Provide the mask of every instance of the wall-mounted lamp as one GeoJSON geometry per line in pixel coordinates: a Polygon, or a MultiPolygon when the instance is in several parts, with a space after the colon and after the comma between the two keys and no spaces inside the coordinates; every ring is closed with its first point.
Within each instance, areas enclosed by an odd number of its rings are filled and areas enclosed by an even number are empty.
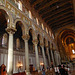
{"type": "Polygon", "coordinates": [[[23,65],[21,62],[18,62],[17,67],[18,65],[18,72],[20,72],[21,68],[23,65]]]}
{"type": "Polygon", "coordinates": [[[43,64],[45,63],[40,63],[41,66],[45,65],[43,64]]]}

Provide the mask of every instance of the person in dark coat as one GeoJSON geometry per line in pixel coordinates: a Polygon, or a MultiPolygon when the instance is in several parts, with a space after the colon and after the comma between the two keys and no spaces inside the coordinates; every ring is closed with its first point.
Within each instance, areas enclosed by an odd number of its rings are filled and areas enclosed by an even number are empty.
{"type": "Polygon", "coordinates": [[[60,65],[59,70],[61,75],[68,75],[68,74],[64,67],[66,66],[61,67],[60,65]]]}

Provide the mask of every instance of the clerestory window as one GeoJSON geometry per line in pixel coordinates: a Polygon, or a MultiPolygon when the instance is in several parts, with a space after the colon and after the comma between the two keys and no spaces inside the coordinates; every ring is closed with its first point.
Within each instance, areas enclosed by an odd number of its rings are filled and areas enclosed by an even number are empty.
{"type": "Polygon", "coordinates": [[[32,18],[32,15],[30,9],[29,11],[29,18],[33,19],[32,18]]]}
{"type": "Polygon", "coordinates": [[[3,34],[2,43],[2,47],[7,47],[7,34],[5,34],[7,33],[3,34]]]}
{"type": "Polygon", "coordinates": [[[22,12],[22,2],[20,1],[18,1],[18,7],[22,12]]]}

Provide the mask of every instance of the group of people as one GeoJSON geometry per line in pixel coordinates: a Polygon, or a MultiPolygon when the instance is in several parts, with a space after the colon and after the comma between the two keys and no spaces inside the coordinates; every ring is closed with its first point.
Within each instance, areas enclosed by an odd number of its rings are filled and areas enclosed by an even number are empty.
{"type": "Polygon", "coordinates": [[[69,75],[70,73],[70,68],[69,68],[67,64],[67,66],[61,65],[58,66],[54,68],[55,72],[56,75],[69,75]]]}

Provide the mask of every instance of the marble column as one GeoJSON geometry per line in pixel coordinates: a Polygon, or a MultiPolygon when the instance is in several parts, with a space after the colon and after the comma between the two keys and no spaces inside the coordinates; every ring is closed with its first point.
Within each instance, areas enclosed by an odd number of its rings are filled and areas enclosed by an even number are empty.
{"type": "Polygon", "coordinates": [[[47,45],[46,48],[48,56],[49,66],[51,66],[51,62],[49,53],[49,49],[47,45]]]}
{"type": "Polygon", "coordinates": [[[29,52],[28,45],[28,41],[30,37],[28,34],[23,36],[22,37],[25,43],[25,59],[26,65],[25,63],[26,69],[26,75],[30,75],[29,64],[29,52]]]}
{"type": "Polygon", "coordinates": [[[54,50],[55,61],[55,65],[58,66],[58,55],[56,54],[59,54],[55,51],[54,50]]]}
{"type": "Polygon", "coordinates": [[[54,62],[54,58],[53,53],[51,48],[51,53],[53,64],[53,66],[55,66],[54,62]]]}
{"type": "Polygon", "coordinates": [[[46,58],[45,56],[44,45],[43,43],[39,44],[41,45],[43,58],[45,70],[47,69],[46,58]]]}
{"type": "Polygon", "coordinates": [[[35,47],[35,52],[36,60],[36,64],[38,72],[40,72],[40,67],[39,58],[37,45],[38,44],[38,40],[36,39],[37,40],[33,40],[33,43],[35,47]]]}
{"type": "Polygon", "coordinates": [[[8,50],[8,57],[7,70],[7,74],[9,75],[13,75],[13,34],[15,33],[16,29],[8,28],[6,29],[7,33],[8,31],[9,37],[8,50]]]}
{"type": "Polygon", "coordinates": [[[15,65],[16,67],[15,60],[15,54],[14,56],[14,63],[13,61],[14,65],[13,63],[14,67],[14,72],[15,70],[15,65]]]}

